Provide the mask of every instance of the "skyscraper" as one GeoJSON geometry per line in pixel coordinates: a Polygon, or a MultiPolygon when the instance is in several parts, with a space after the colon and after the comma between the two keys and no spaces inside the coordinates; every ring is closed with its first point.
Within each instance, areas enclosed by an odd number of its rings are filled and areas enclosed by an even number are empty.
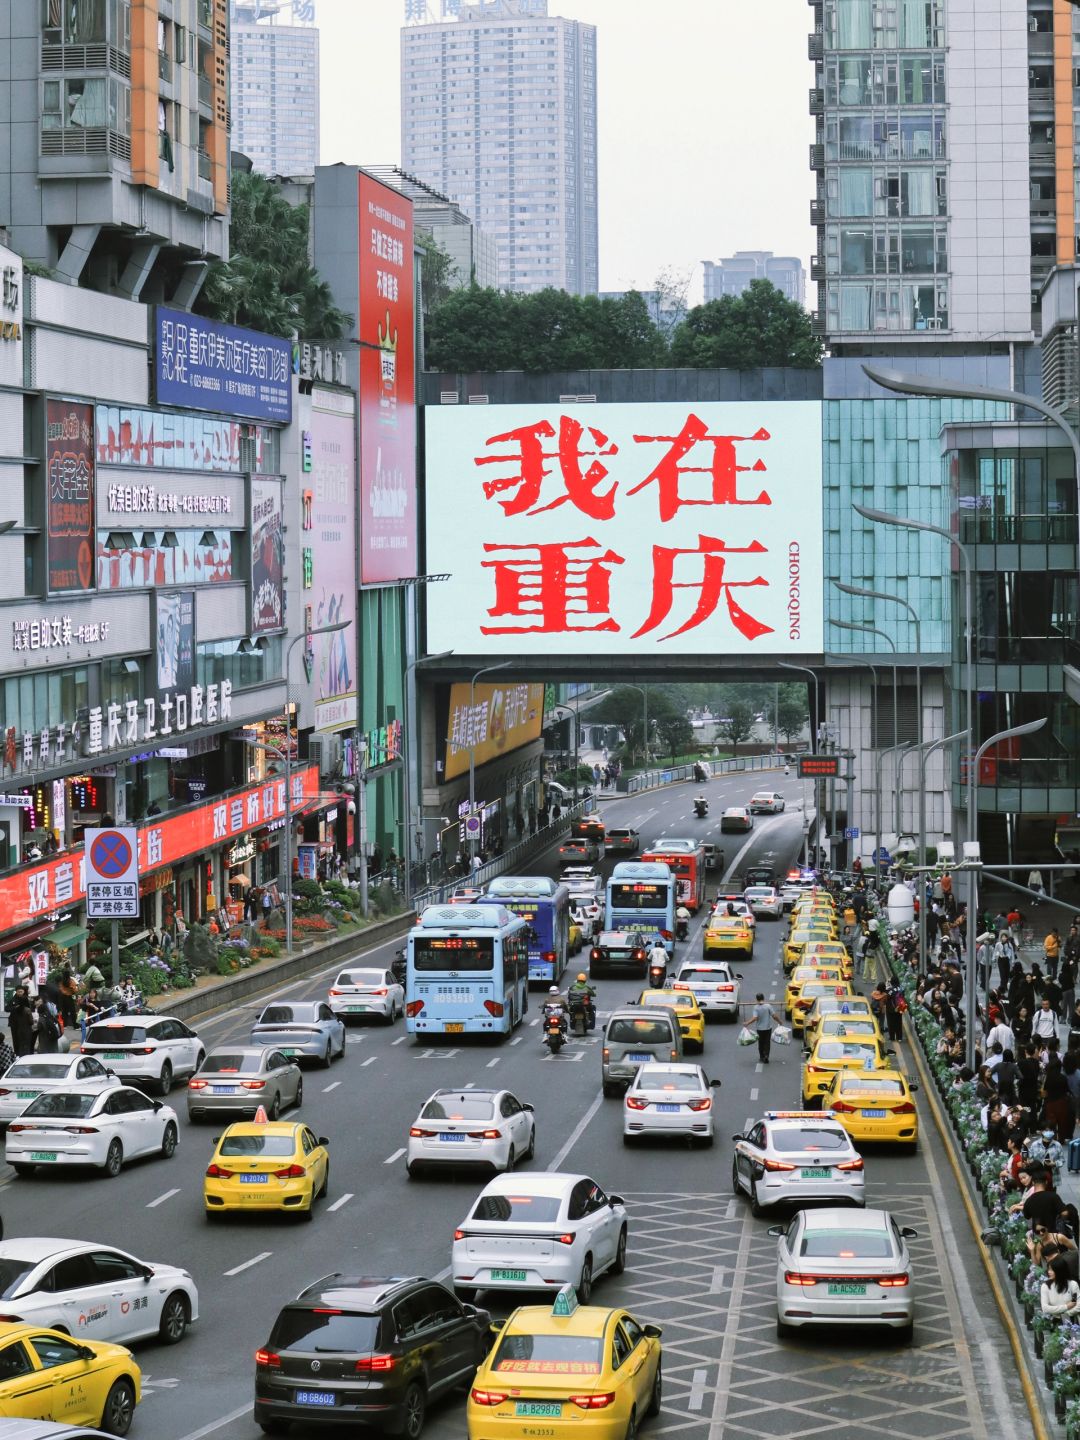
{"type": "MultiPolygon", "coordinates": [[[[576,293],[595,293],[598,285],[596,78],[596,27],[548,15],[548,0],[492,0],[459,4],[457,18],[433,19],[433,5],[406,0],[406,25],[401,34],[402,168],[452,198],[497,245],[499,286],[518,291],[534,291],[550,286],[576,293]]],[[[444,0],[440,15],[451,16],[454,8],[444,0]]]]}
{"type": "Polygon", "coordinates": [[[315,0],[232,0],[233,18],[231,64],[233,131],[233,148],[250,157],[254,169],[266,175],[313,176],[319,161],[319,30],[314,26],[315,0]],[[280,23],[286,10],[292,23],[280,23]]]}
{"type": "Polygon", "coordinates": [[[704,301],[708,302],[726,295],[740,296],[756,278],[768,280],[789,299],[799,304],[805,304],[805,274],[801,260],[791,256],[776,256],[770,251],[737,251],[733,256],[722,258],[717,262],[704,261],[704,301]]]}
{"type": "Polygon", "coordinates": [[[1073,78],[1080,22],[1075,6],[1048,0],[942,0],[812,0],[814,21],[809,50],[817,70],[809,104],[818,128],[810,159],[818,184],[810,216],[819,236],[810,278],[818,283],[817,329],[833,344],[905,345],[920,340],[1009,343],[1030,339],[1038,327],[1037,290],[1055,263],[1072,263],[1076,254],[1073,78]]]}

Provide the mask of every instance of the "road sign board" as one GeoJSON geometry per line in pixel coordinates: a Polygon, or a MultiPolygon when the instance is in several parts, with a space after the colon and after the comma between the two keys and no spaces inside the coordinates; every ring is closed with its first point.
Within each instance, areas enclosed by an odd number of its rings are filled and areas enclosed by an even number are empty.
{"type": "Polygon", "coordinates": [[[137,918],[139,914],[139,884],[137,832],[133,827],[119,828],[86,829],[84,841],[86,884],[86,912],[89,919],[137,918]]]}
{"type": "Polygon", "coordinates": [[[800,778],[831,778],[839,776],[839,755],[807,754],[801,754],[797,756],[798,764],[798,774],[800,778]]]}
{"type": "Polygon", "coordinates": [[[874,860],[883,864],[891,864],[892,858],[889,851],[882,845],[874,853],[874,860]]]}
{"type": "Polygon", "coordinates": [[[473,838],[478,838],[481,834],[482,825],[480,816],[474,815],[466,817],[465,824],[465,832],[468,837],[473,838]]]}
{"type": "Polygon", "coordinates": [[[860,836],[860,831],[859,827],[847,827],[844,832],[844,838],[848,840],[858,839],[860,836]]]}

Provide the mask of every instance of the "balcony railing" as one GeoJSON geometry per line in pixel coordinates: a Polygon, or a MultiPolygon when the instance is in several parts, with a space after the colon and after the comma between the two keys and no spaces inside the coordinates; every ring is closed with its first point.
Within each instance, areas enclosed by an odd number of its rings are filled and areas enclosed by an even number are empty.
{"type": "Polygon", "coordinates": [[[810,144],[809,151],[809,166],[812,171],[823,171],[825,163],[825,149],[824,144],[810,144]]]}
{"type": "Polygon", "coordinates": [[[812,61],[822,60],[824,53],[823,36],[819,31],[808,35],[808,58],[812,61]]]}
{"type": "Polygon", "coordinates": [[[820,115],[824,113],[825,105],[825,93],[823,89],[814,88],[809,91],[809,111],[811,115],[820,115]]]}
{"type": "Polygon", "coordinates": [[[815,227],[825,224],[825,205],[823,201],[814,200],[810,204],[810,224],[815,227]]]}
{"type": "Polygon", "coordinates": [[[201,149],[198,153],[198,173],[200,178],[206,180],[212,180],[212,157],[206,152],[201,149]]]}
{"type": "Polygon", "coordinates": [[[161,52],[158,52],[158,74],[161,81],[171,84],[173,79],[173,61],[169,56],[161,52]]]}
{"type": "Polygon", "coordinates": [[[212,85],[209,77],[201,74],[198,78],[198,99],[200,104],[205,105],[208,109],[212,104],[212,85]]]}
{"type": "Polygon", "coordinates": [[[85,129],[70,127],[66,129],[50,129],[41,132],[41,147],[40,152],[42,156],[101,155],[107,154],[129,161],[131,157],[131,145],[128,137],[104,128],[85,129]]]}

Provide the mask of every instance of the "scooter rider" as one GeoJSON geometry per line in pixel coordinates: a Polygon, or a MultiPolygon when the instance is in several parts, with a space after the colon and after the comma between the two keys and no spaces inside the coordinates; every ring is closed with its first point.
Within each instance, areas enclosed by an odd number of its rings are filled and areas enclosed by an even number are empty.
{"type": "Polygon", "coordinates": [[[545,1022],[551,1017],[557,1017],[564,1032],[567,1028],[567,1019],[566,1006],[562,994],[557,985],[552,985],[549,989],[548,996],[543,1006],[543,1014],[545,1022]]]}
{"type": "Polygon", "coordinates": [[[677,940],[683,941],[687,940],[689,926],[691,917],[690,913],[686,907],[680,904],[676,909],[675,913],[676,933],[677,940]]]}
{"type": "Polygon", "coordinates": [[[708,799],[703,795],[694,796],[693,805],[695,813],[698,817],[702,817],[708,813],[708,799]]]}
{"type": "Polygon", "coordinates": [[[665,977],[666,975],[669,958],[667,950],[658,937],[648,955],[648,963],[650,975],[658,968],[665,977]]]}
{"type": "Polygon", "coordinates": [[[588,1029],[595,1029],[596,1015],[595,1003],[596,990],[589,982],[588,978],[584,972],[580,972],[575,980],[568,989],[568,999],[571,1009],[578,999],[583,1003],[586,1015],[588,1029]]]}

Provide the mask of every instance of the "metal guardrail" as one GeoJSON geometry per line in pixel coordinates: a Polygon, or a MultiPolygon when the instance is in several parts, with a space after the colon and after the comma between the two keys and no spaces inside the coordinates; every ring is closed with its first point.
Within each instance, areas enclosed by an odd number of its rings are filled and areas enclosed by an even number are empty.
{"type": "MultiPolygon", "coordinates": [[[[724,760],[703,760],[699,762],[708,772],[710,779],[722,775],[777,769],[790,762],[788,757],[769,754],[764,755],[740,757],[724,760]]],[[[628,777],[625,792],[619,787],[619,793],[630,795],[669,784],[694,779],[695,765],[669,766],[641,772],[628,777]]]]}

